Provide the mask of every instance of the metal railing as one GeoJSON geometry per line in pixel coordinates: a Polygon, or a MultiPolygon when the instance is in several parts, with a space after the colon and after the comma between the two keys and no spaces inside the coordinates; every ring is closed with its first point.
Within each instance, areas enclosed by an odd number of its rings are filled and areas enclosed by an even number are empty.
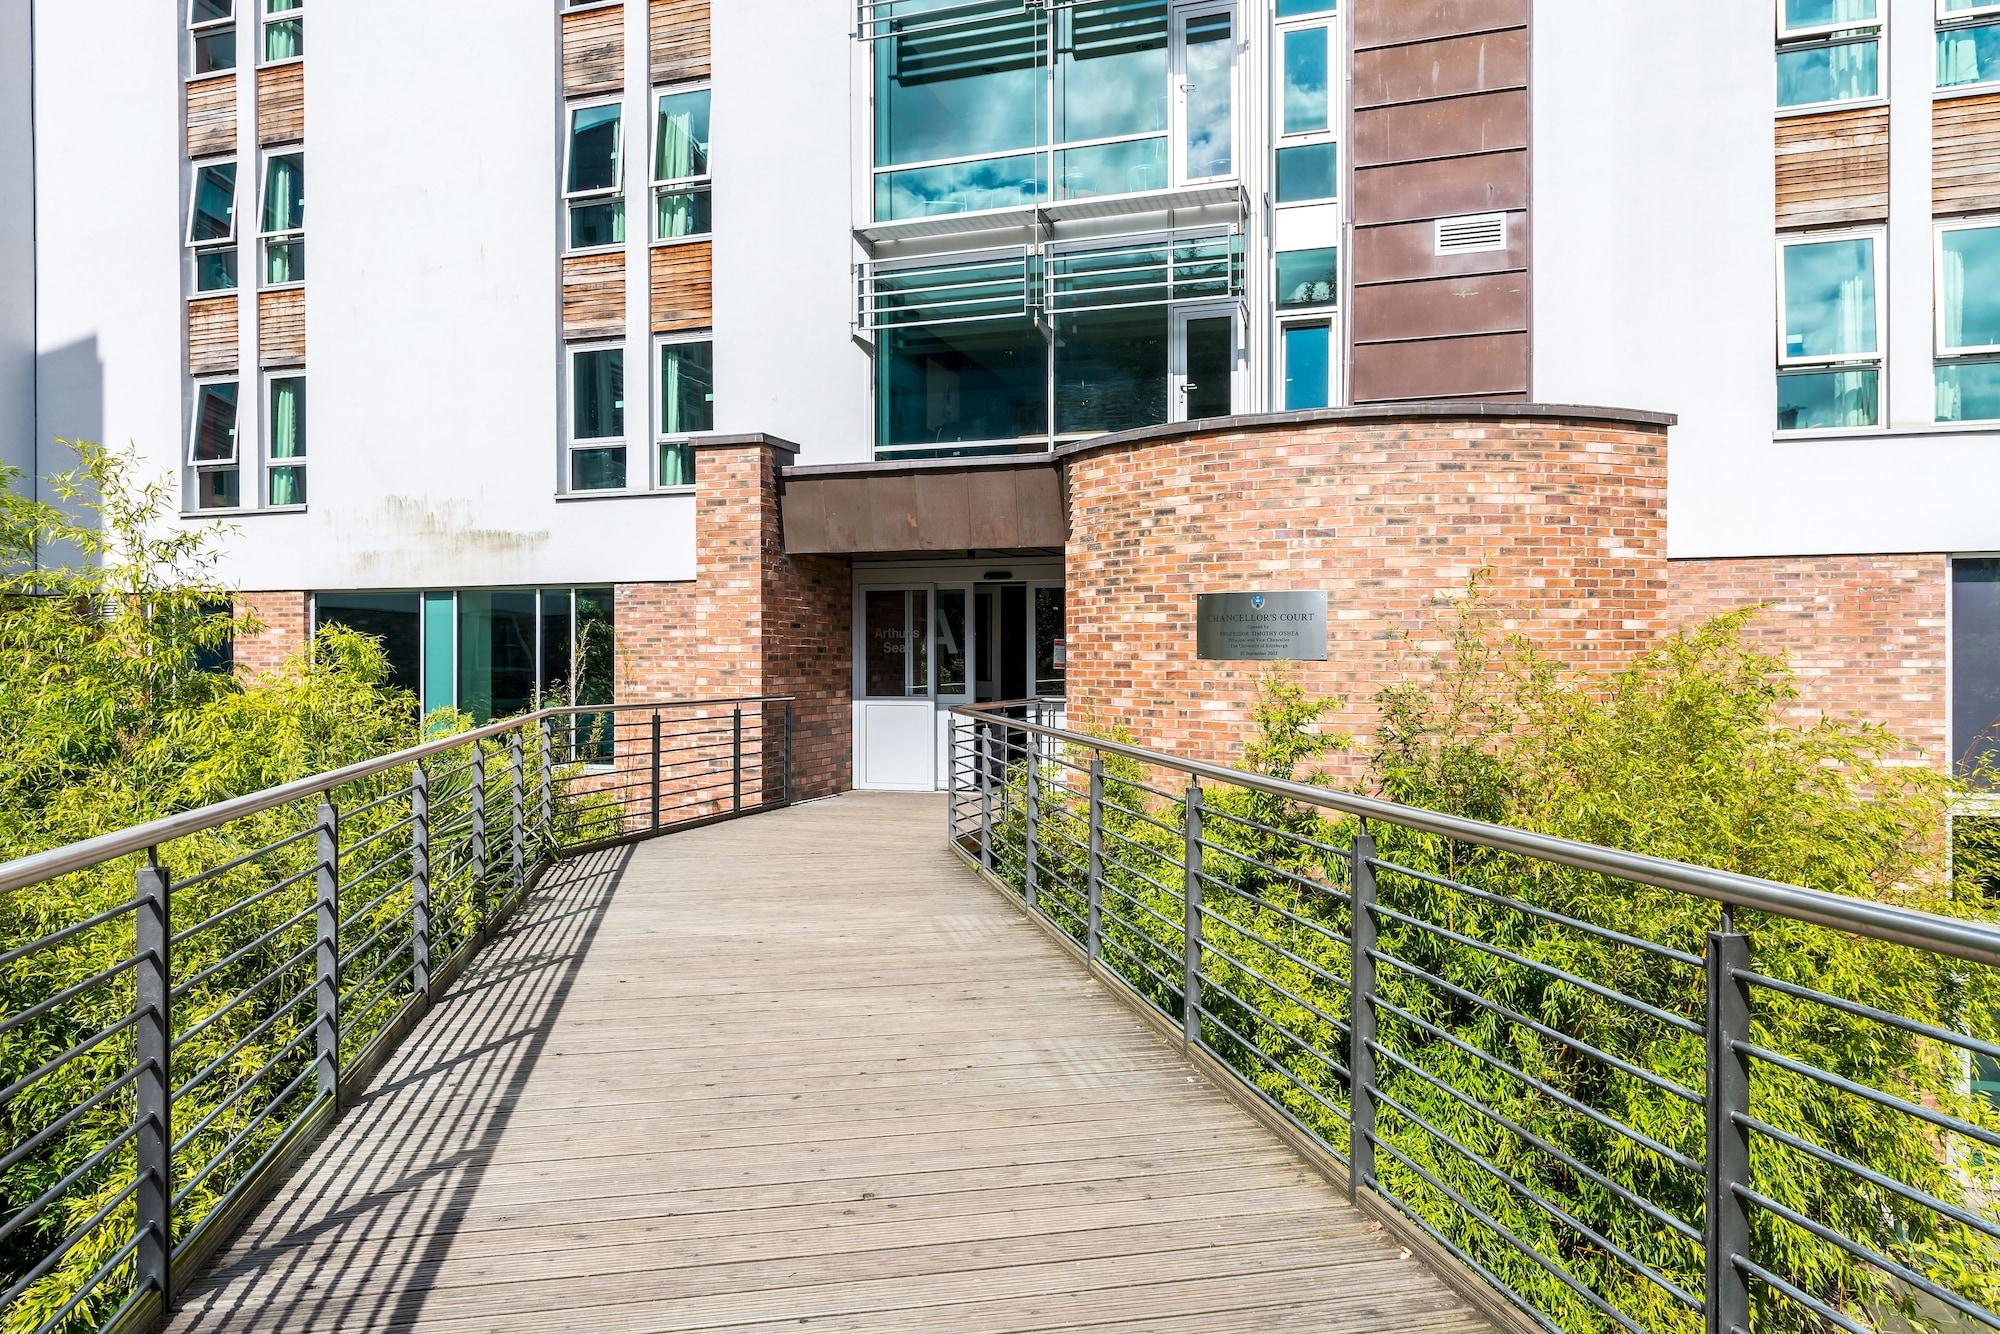
{"type": "Polygon", "coordinates": [[[793,701],[770,697],[545,710],[0,866],[0,1001],[0,1308],[0,1327],[19,1332],[141,1327],[154,1319],[324,1127],[548,868],[561,857],[790,802],[793,701]]]}
{"type": "Polygon", "coordinates": [[[1961,1077],[1971,1060],[2000,1061],[1992,1002],[2000,933],[1994,926],[1553,838],[1140,749],[1047,726],[1034,704],[959,708],[951,718],[949,832],[954,850],[1001,881],[1107,981],[1178,1028],[1187,1051],[1345,1169],[1350,1194],[1482,1279],[1508,1315],[1548,1330],[1690,1331],[2000,1329],[2000,1121],[1961,1077]]]}

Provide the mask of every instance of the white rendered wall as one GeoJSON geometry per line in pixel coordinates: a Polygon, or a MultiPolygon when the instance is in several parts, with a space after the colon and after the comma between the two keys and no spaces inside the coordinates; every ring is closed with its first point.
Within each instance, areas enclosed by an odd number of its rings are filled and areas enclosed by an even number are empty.
{"type": "Polygon", "coordinates": [[[1657,6],[1607,5],[1591,0],[1537,0],[1534,31],[1534,396],[1539,400],[1667,410],[1681,415],[1670,441],[1670,551],[1677,557],[1962,551],[2000,548],[2000,432],[1938,428],[1931,423],[1929,143],[1933,0],[1889,0],[1888,84],[1892,96],[1892,227],[1878,276],[1890,316],[1884,431],[1866,436],[1774,437],[1776,260],[1773,191],[1774,23],[1770,3],[1704,6],[1699,24],[1657,6]]]}
{"type": "MultiPolygon", "coordinates": [[[[416,6],[350,0],[309,10],[307,67],[309,510],[234,516],[222,577],[249,590],[456,587],[677,580],[694,577],[693,497],[667,494],[558,502],[561,433],[556,12],[551,7],[435,0],[416,6]]],[[[117,23],[93,6],[39,5],[42,436],[77,432],[140,442],[157,472],[177,474],[185,427],[180,228],[182,168],[178,5],[133,1],[117,23]]],[[[642,360],[628,378],[627,422],[636,465],[647,448],[649,382],[642,360]]],[[[261,443],[252,387],[244,385],[244,449],[261,443]]],[[[238,217],[254,228],[254,172],[245,160],[238,217]]],[[[240,265],[247,283],[257,271],[249,248],[240,265]]]]}
{"type": "Polygon", "coordinates": [[[863,461],[873,458],[872,371],[868,351],[853,339],[852,221],[855,153],[852,106],[866,104],[866,83],[851,86],[853,6],[822,0],[723,0],[713,6],[713,98],[717,429],[728,432],[764,431],[799,443],[801,465],[863,461]]]}
{"type": "MultiPolygon", "coordinates": [[[[30,33],[30,0],[0,0],[0,467],[12,467],[32,476],[35,467],[34,226],[30,33]]],[[[34,494],[31,481],[24,490],[34,494]]]]}

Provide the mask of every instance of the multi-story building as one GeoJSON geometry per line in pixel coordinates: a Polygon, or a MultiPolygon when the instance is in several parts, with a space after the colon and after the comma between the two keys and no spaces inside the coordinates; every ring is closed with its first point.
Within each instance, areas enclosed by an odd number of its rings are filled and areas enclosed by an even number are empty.
{"type": "Polygon", "coordinates": [[[1196,658],[1192,594],[1223,587],[1321,587],[1335,596],[1330,663],[1300,670],[1360,701],[1408,656],[1387,645],[1482,563],[1526,629],[1613,658],[1664,627],[1741,602],[1772,600],[1759,630],[1801,664],[1810,704],[1876,717],[1935,763],[1981,750],[2000,691],[2000,4],[1982,0],[1747,0],[1704,10],[1540,0],[595,0],[403,6],[391,35],[373,6],[289,0],[165,0],[124,9],[0,0],[0,397],[7,457],[38,473],[60,465],[57,436],[129,441],[180,484],[186,522],[229,517],[226,572],[268,629],[237,654],[251,671],[333,619],[383,633],[401,677],[430,704],[490,715],[547,695],[799,692],[830,780],[917,787],[939,782],[936,711],[948,703],[1061,691],[1158,739],[1219,740],[1240,724],[1255,670],[1196,658]]]}

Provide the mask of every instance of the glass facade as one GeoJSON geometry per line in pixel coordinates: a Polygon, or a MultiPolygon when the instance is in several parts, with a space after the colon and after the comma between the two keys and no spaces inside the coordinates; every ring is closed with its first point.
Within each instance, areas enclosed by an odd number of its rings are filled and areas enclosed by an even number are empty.
{"type": "Polygon", "coordinates": [[[1962,774],[1976,776],[1982,787],[2000,786],[2000,558],[1954,559],[1951,613],[1952,637],[1952,745],[1956,766],[1962,774]]]}

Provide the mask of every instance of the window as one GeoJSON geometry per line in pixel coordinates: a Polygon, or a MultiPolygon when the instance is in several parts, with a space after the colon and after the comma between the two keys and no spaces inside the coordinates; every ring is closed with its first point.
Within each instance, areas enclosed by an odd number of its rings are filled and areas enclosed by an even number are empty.
{"type": "Polygon", "coordinates": [[[1280,405],[1283,411],[1298,411],[1329,407],[1335,402],[1336,341],[1335,334],[1336,313],[1341,292],[1338,247],[1282,251],[1276,256],[1276,305],[1279,311],[1280,405]]]}
{"type": "Polygon", "coordinates": [[[1181,70],[1181,142],[1177,178],[1183,183],[1224,178],[1234,174],[1235,24],[1232,9],[1179,12],[1175,15],[1181,70]]]}
{"type": "Polygon", "coordinates": [[[694,484],[694,453],[687,436],[714,431],[713,343],[705,336],[689,339],[669,338],[658,341],[659,378],[657,386],[659,406],[656,439],[658,447],[658,486],[683,487],[694,484]]]}
{"type": "Polygon", "coordinates": [[[2000,784],[2000,557],[1959,558],[1952,561],[1952,595],[1951,612],[1952,748],[1956,768],[1961,775],[1978,775],[1987,788],[2000,784]]]}
{"type": "Polygon", "coordinates": [[[218,162],[195,166],[190,193],[187,243],[193,254],[196,292],[201,293],[233,290],[238,286],[235,235],[235,193],[237,166],[235,162],[218,162]]]}
{"type": "Polygon", "coordinates": [[[931,693],[929,658],[929,589],[883,589],[867,589],[863,595],[862,691],[865,698],[929,697],[931,693]]]}
{"type": "Polygon", "coordinates": [[[236,42],[234,0],[188,0],[188,26],[191,44],[190,74],[196,77],[233,70],[236,64],[236,42]]]}
{"type": "Polygon", "coordinates": [[[2000,420],[2000,218],[1943,225],[1938,229],[1936,263],[1936,414],[1939,421],[2000,420]]]}
{"type": "Polygon", "coordinates": [[[306,379],[303,371],[288,371],[267,377],[265,418],[266,436],[266,470],[268,481],[268,502],[272,507],[303,506],[307,501],[306,484],[306,379]]]}
{"type": "Polygon", "coordinates": [[[1282,391],[1282,410],[1299,411],[1330,407],[1333,402],[1332,378],[1333,360],[1332,321],[1322,320],[1292,320],[1281,323],[1282,391]]]}
{"type": "Polygon", "coordinates": [[[264,0],[265,15],[262,27],[262,59],[265,64],[294,60],[303,57],[303,0],[264,0]]]}
{"type": "Polygon", "coordinates": [[[1992,0],[1939,0],[1940,26],[1936,36],[1936,86],[1941,89],[1957,89],[2000,82],[2000,4],[1992,0]]]}
{"type": "Polygon", "coordinates": [[[571,347],[569,354],[570,417],[569,476],[572,491],[623,490],[627,484],[627,461],[625,449],[623,347],[613,345],[571,347]]]}
{"type": "Polygon", "coordinates": [[[238,438],[238,383],[234,380],[201,381],[196,383],[187,461],[194,474],[195,509],[234,509],[240,505],[238,438]]]}
{"type": "Polygon", "coordinates": [[[1881,67],[1882,23],[1878,0],[1779,0],[1777,66],[1778,106],[1788,109],[1874,99],[1882,96],[1881,67]]]}
{"type": "Polygon", "coordinates": [[[1340,289],[1337,246],[1322,248],[1277,252],[1277,304],[1280,309],[1296,309],[1337,305],[1340,289]]]}
{"type": "Polygon", "coordinates": [[[1782,431],[1866,428],[1879,424],[1883,303],[1877,300],[1876,261],[1879,232],[1829,236],[1815,235],[1782,239],[1779,248],[1778,429],[1782,431]]]}
{"type": "Polygon", "coordinates": [[[1321,23],[1280,29],[1281,65],[1278,117],[1280,136],[1276,154],[1276,200],[1279,204],[1330,200],[1338,197],[1338,148],[1333,138],[1335,120],[1331,94],[1333,84],[1329,75],[1334,47],[1331,26],[1321,23]]]}
{"type": "Polygon", "coordinates": [[[264,266],[263,281],[266,288],[293,285],[304,282],[304,243],[305,200],[303,152],[294,150],[266,157],[260,230],[264,266]]]}
{"type": "Polygon", "coordinates": [[[625,233],[622,185],[622,110],[620,102],[612,101],[571,107],[564,170],[569,250],[577,251],[623,244],[625,233]]]}
{"type": "Polygon", "coordinates": [[[666,240],[709,235],[712,231],[712,191],[710,155],[710,91],[704,90],[662,93],[657,98],[656,137],[653,174],[655,240],[666,240]]]}

